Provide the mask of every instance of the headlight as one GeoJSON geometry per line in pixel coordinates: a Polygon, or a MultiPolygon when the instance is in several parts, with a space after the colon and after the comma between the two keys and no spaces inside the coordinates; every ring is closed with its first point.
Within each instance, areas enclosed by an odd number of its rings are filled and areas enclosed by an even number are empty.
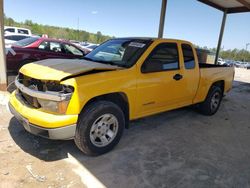
{"type": "Polygon", "coordinates": [[[51,112],[53,112],[61,114],[65,114],[70,100],[72,95],[74,91],[74,89],[72,86],[57,84],[53,82],[47,82],[46,84],[46,88],[47,92],[62,94],[62,95],[64,99],[57,101],[46,99],[37,98],[38,102],[43,110],[51,112]]]}
{"type": "Polygon", "coordinates": [[[38,97],[38,102],[43,110],[51,112],[53,112],[61,114],[65,114],[70,100],[60,101],[59,102],[55,101],[48,100],[44,99],[39,99],[38,97]]]}

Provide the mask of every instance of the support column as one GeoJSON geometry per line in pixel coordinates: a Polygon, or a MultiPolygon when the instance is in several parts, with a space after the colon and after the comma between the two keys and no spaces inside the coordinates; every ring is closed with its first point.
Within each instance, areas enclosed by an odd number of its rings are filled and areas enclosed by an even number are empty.
{"type": "Polygon", "coordinates": [[[4,90],[4,92],[7,88],[7,83],[6,66],[6,60],[5,53],[4,36],[4,21],[3,4],[3,0],[0,0],[0,40],[1,38],[0,43],[0,90],[4,90]]]}
{"type": "Polygon", "coordinates": [[[167,0],[162,0],[161,12],[160,17],[159,29],[158,34],[158,38],[162,38],[163,37],[164,25],[165,21],[165,17],[167,5],[167,0]]]}
{"type": "Polygon", "coordinates": [[[221,47],[221,45],[224,33],[224,30],[226,22],[227,14],[227,10],[224,11],[224,12],[221,26],[219,38],[217,48],[215,59],[215,64],[218,64],[218,60],[221,47]]]}

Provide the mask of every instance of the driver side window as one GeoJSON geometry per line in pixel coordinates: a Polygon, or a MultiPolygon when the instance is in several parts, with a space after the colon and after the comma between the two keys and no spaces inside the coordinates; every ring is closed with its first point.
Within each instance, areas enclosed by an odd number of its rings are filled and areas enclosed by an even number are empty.
{"type": "Polygon", "coordinates": [[[160,44],[156,47],[155,48],[148,57],[142,66],[142,70],[141,68],[142,73],[158,72],[163,71],[175,70],[179,69],[179,62],[178,47],[176,43],[164,43],[160,44]]]}

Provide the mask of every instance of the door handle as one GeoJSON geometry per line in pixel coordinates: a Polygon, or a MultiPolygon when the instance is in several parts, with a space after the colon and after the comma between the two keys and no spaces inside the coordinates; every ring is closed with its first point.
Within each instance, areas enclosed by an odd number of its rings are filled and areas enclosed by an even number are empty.
{"type": "Polygon", "coordinates": [[[174,79],[177,81],[182,79],[184,77],[182,75],[178,74],[177,74],[173,76],[173,80],[174,79]]]}

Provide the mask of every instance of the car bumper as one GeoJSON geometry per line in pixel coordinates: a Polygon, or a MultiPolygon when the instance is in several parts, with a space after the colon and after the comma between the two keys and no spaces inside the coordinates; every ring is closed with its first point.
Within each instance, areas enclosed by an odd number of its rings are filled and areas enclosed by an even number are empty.
{"type": "Polygon", "coordinates": [[[24,104],[22,102],[15,93],[16,92],[13,92],[10,98],[9,107],[10,111],[23,126],[27,131],[33,134],[41,136],[47,138],[60,140],[71,139],[75,136],[76,124],[78,116],[79,115],[58,115],[52,114],[37,110],[38,109],[31,108],[24,104]]]}

